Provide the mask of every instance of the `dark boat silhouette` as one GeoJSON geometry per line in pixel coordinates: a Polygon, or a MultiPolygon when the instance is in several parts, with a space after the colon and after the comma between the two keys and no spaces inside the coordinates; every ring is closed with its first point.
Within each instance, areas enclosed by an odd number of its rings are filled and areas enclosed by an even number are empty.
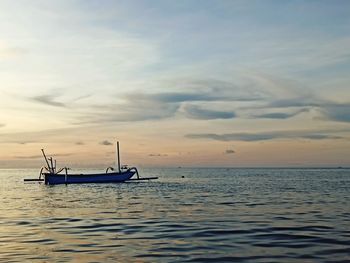
{"type": "Polygon", "coordinates": [[[56,165],[56,161],[51,157],[47,157],[43,149],[41,149],[44,158],[47,166],[41,167],[40,174],[38,179],[24,179],[25,182],[43,182],[47,185],[68,184],[91,183],[119,183],[127,181],[136,180],[145,180],[158,179],[158,177],[153,177],[141,178],[136,167],[129,167],[126,165],[121,166],[120,163],[119,142],[117,142],[117,171],[112,167],[108,167],[104,173],[80,174],[72,174],[68,173],[69,167],[64,167],[57,170],[56,165]],[[131,178],[136,174],[137,178],[131,178]]]}

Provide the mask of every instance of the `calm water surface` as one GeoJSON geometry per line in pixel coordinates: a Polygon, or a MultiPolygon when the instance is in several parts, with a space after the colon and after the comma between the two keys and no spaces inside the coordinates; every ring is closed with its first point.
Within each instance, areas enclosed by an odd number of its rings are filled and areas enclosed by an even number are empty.
{"type": "Polygon", "coordinates": [[[23,184],[23,178],[37,177],[38,170],[0,170],[0,261],[5,262],[350,262],[350,170],[339,169],[193,169],[177,168],[179,169],[141,169],[141,176],[160,176],[159,181],[118,184],[99,184],[46,186],[38,184],[23,184]]]}

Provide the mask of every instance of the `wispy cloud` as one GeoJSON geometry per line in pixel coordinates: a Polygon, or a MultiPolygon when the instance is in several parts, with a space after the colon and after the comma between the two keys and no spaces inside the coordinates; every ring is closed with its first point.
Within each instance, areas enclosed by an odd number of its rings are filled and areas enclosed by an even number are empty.
{"type": "Polygon", "coordinates": [[[41,155],[30,155],[28,156],[14,156],[14,158],[19,159],[38,159],[44,157],[41,155]]]}
{"type": "Polygon", "coordinates": [[[229,101],[248,102],[255,101],[263,99],[263,95],[256,93],[253,90],[228,82],[210,79],[212,80],[190,80],[179,83],[168,83],[170,89],[174,89],[177,85],[181,85],[182,89],[189,87],[191,91],[161,92],[146,93],[141,91],[137,91],[118,96],[119,103],[112,103],[108,105],[91,105],[86,110],[86,114],[83,112],[76,124],[87,123],[116,122],[153,120],[162,119],[173,117],[181,108],[184,112],[184,116],[194,119],[230,119],[236,116],[233,111],[214,110],[209,108],[204,104],[207,102],[225,102],[229,101]],[[201,103],[201,105],[190,105],[190,103],[201,103]]]}
{"type": "MultiPolygon", "coordinates": [[[[27,156],[14,156],[14,158],[19,159],[38,159],[43,158],[43,155],[29,155],[27,156]]],[[[74,155],[71,153],[68,153],[64,154],[55,154],[49,155],[56,158],[57,157],[62,157],[74,155]]]]}
{"type": "Polygon", "coordinates": [[[56,141],[57,142],[67,142],[72,143],[72,140],[70,139],[67,140],[67,136],[72,136],[74,139],[74,141],[81,139],[81,135],[84,131],[81,130],[81,127],[75,127],[73,128],[67,128],[49,129],[34,131],[7,133],[0,134],[0,143],[6,143],[23,144],[21,145],[32,143],[48,143],[56,141]]]}
{"type": "Polygon", "coordinates": [[[91,97],[93,95],[91,94],[86,94],[75,96],[71,96],[63,101],[62,96],[63,98],[64,92],[61,90],[52,90],[52,91],[46,94],[29,97],[29,98],[32,102],[36,102],[42,104],[50,106],[59,107],[70,107],[74,106],[75,103],[91,97]],[[61,97],[61,101],[57,100],[61,97]]]}
{"type": "Polygon", "coordinates": [[[79,101],[89,98],[93,97],[92,96],[92,94],[87,94],[83,95],[80,96],[76,97],[75,97],[71,99],[71,102],[75,102],[79,101]]]}
{"type": "Polygon", "coordinates": [[[273,132],[249,133],[234,133],[220,134],[210,133],[204,134],[206,133],[200,134],[188,134],[184,136],[192,139],[210,139],[220,141],[245,141],[249,142],[258,141],[272,140],[279,139],[309,139],[313,140],[332,139],[340,139],[344,137],[325,133],[321,132],[303,131],[271,131],[273,132]]]}
{"type": "MultiPolygon", "coordinates": [[[[13,136],[7,134],[7,137],[5,134],[5,137],[9,139],[6,140],[6,143],[10,143],[15,144],[25,145],[31,143],[35,143],[38,141],[34,140],[22,140],[12,139],[17,136],[16,135],[15,133],[13,136]]],[[[0,143],[4,143],[2,142],[0,141],[0,143]]]]}
{"type": "Polygon", "coordinates": [[[303,109],[288,113],[282,112],[276,112],[266,113],[262,114],[254,115],[254,118],[258,118],[273,119],[287,119],[295,116],[303,112],[307,112],[310,110],[308,109],[303,109]]]}
{"type": "Polygon", "coordinates": [[[74,154],[72,153],[65,153],[63,154],[52,154],[53,157],[61,157],[70,156],[74,154]]]}
{"type": "Polygon", "coordinates": [[[295,97],[287,99],[277,99],[270,102],[265,106],[268,108],[286,108],[305,107],[319,107],[323,105],[326,101],[319,98],[315,97],[310,97],[306,98],[302,97],[295,97]]]}
{"type": "Polygon", "coordinates": [[[284,85],[283,81],[274,79],[270,76],[259,76],[258,81],[260,86],[267,87],[267,92],[271,91],[270,96],[263,101],[262,103],[254,105],[249,105],[241,109],[244,110],[259,110],[267,113],[254,114],[250,115],[254,118],[285,119],[293,117],[304,112],[309,112],[314,109],[322,116],[319,119],[343,122],[350,122],[350,106],[350,102],[342,102],[342,103],[326,98],[322,97],[309,89],[306,91],[301,91],[297,87],[297,83],[291,84],[286,81],[288,85],[284,85]],[[275,90],[279,91],[274,93],[275,90]]]}
{"type": "Polygon", "coordinates": [[[37,141],[29,140],[25,140],[27,141],[23,140],[21,141],[12,141],[12,142],[23,145],[30,143],[34,143],[37,141]]]}
{"type": "Polygon", "coordinates": [[[204,101],[253,101],[262,100],[265,95],[257,90],[255,87],[247,87],[231,82],[224,81],[219,79],[199,79],[195,80],[191,79],[174,81],[175,82],[164,83],[164,85],[168,85],[168,88],[173,89],[186,89],[186,91],[166,92],[152,93],[148,94],[142,93],[130,94],[131,98],[136,98],[167,103],[174,103],[204,101]]]}
{"type": "Polygon", "coordinates": [[[113,143],[107,140],[104,140],[99,143],[101,145],[108,146],[113,145],[113,143]]]}
{"type": "Polygon", "coordinates": [[[333,101],[321,99],[315,97],[313,100],[300,98],[296,99],[281,100],[270,103],[265,108],[297,108],[303,108],[292,113],[274,113],[257,115],[254,117],[263,118],[269,117],[272,118],[287,118],[292,117],[300,113],[310,111],[310,109],[315,109],[322,115],[322,119],[327,120],[342,122],[350,122],[350,103],[338,103],[333,101]]]}
{"type": "Polygon", "coordinates": [[[159,154],[150,154],[147,156],[154,157],[166,157],[169,155],[165,154],[163,154],[157,153],[159,154]]]}
{"type": "Polygon", "coordinates": [[[74,144],[77,145],[84,145],[86,144],[82,141],[78,141],[74,144]]]}
{"type": "Polygon", "coordinates": [[[31,99],[32,101],[41,103],[47,105],[57,107],[66,107],[66,105],[64,103],[56,101],[57,97],[59,97],[59,95],[50,94],[48,95],[43,95],[31,97],[31,99]]]}
{"type": "Polygon", "coordinates": [[[350,122],[350,103],[346,104],[328,104],[321,108],[321,112],[323,113],[324,117],[330,120],[342,122],[350,122]]]}
{"type": "Polygon", "coordinates": [[[76,124],[85,124],[110,122],[129,122],[150,120],[154,120],[167,118],[173,116],[179,107],[179,105],[175,104],[155,103],[150,101],[130,100],[132,101],[127,101],[121,104],[114,104],[106,106],[93,106],[91,109],[92,112],[87,112],[82,114],[76,122],[76,124]]]}
{"type": "Polygon", "coordinates": [[[188,118],[195,119],[203,120],[220,119],[230,119],[235,117],[236,116],[234,112],[224,111],[218,111],[214,110],[204,109],[198,106],[192,105],[185,105],[183,109],[185,114],[188,118]]]}
{"type": "MultiPolygon", "coordinates": [[[[208,79],[196,80],[190,79],[165,83],[171,90],[180,85],[180,91],[168,92],[156,92],[148,93],[140,91],[136,91],[120,95],[113,101],[105,105],[84,103],[79,105],[79,110],[72,118],[74,124],[84,124],[120,122],[129,122],[164,119],[174,117],[178,112],[182,112],[182,116],[192,119],[202,120],[221,119],[244,118],[275,119],[286,119],[291,118],[301,113],[315,109],[322,115],[324,120],[332,120],[342,122],[349,122],[348,112],[350,104],[341,104],[321,98],[310,91],[304,92],[300,95],[299,89],[295,87],[296,83],[291,83],[287,80],[275,79],[271,76],[257,75],[249,89],[245,84],[237,84],[217,79],[208,79]],[[223,110],[219,105],[230,105],[229,110],[223,110]],[[237,102],[246,106],[237,107],[235,103],[227,104],[227,102],[237,102]],[[254,109],[259,109],[259,114],[251,113],[254,109]],[[213,108],[212,103],[219,104],[213,108]],[[188,86],[190,91],[185,91],[188,86]],[[246,115],[244,111],[250,112],[246,115]]],[[[52,93],[31,97],[30,100],[46,105],[64,108],[74,108],[76,102],[92,96],[91,94],[81,95],[68,100],[62,101],[62,94],[53,89],[52,93]]]]}

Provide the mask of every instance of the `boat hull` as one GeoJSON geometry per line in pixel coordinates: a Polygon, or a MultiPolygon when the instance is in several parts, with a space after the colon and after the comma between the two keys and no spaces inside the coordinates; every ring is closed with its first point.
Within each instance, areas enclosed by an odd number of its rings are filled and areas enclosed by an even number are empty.
{"type": "Polygon", "coordinates": [[[124,182],[132,177],[135,173],[135,171],[126,170],[128,171],[113,173],[90,174],[67,174],[69,175],[62,174],[58,174],[44,173],[45,184],[50,185],[64,184],[91,183],[117,183],[124,182]]]}

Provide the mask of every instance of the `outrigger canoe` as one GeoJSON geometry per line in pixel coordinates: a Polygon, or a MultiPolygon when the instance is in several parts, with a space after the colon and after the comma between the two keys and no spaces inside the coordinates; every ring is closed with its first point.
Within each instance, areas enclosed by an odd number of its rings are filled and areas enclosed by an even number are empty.
{"type": "Polygon", "coordinates": [[[131,170],[127,169],[129,170],[118,172],[105,173],[89,174],[70,174],[44,173],[41,174],[44,176],[44,182],[48,185],[65,184],[88,183],[119,183],[124,182],[131,179],[136,172],[135,170],[131,170]]]}
{"type": "Polygon", "coordinates": [[[56,165],[56,161],[51,157],[47,157],[43,149],[41,149],[44,158],[47,166],[42,167],[38,179],[24,179],[25,182],[43,182],[47,185],[68,184],[95,183],[118,183],[135,180],[145,180],[158,179],[158,177],[154,177],[140,178],[138,171],[136,167],[132,167],[130,168],[125,165],[121,166],[120,164],[119,143],[117,141],[117,153],[118,171],[114,172],[115,169],[112,167],[108,167],[104,173],[82,174],[69,174],[68,172],[69,168],[65,167],[60,169],[57,172],[56,165]],[[135,178],[131,178],[136,174],[138,176],[135,178]],[[113,172],[108,172],[111,170],[113,172]]]}

